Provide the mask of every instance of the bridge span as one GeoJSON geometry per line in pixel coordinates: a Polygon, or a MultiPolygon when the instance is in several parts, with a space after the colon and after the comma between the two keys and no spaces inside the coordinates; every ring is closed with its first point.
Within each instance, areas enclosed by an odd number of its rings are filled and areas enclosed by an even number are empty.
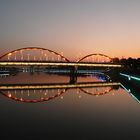
{"type": "Polygon", "coordinates": [[[36,61],[32,62],[28,61],[22,61],[18,62],[14,61],[13,62],[11,61],[7,62],[9,61],[1,61],[0,64],[0,66],[73,66],[77,67],[75,66],[79,67],[77,66],[86,67],[109,67],[120,68],[123,66],[119,64],[99,63],[92,63],[76,62],[49,62],[41,61],[43,62],[36,61]]]}
{"type": "Polygon", "coordinates": [[[112,67],[116,68],[120,68],[123,66],[119,64],[115,64],[113,61],[113,58],[110,57],[104,54],[96,53],[90,54],[78,59],[74,62],[72,62],[65,57],[64,57],[62,52],[60,53],[55,52],[55,51],[44,48],[36,47],[26,47],[28,48],[23,48],[17,49],[0,56],[0,66],[63,66],[82,67],[107,67],[111,68],[112,67]]]}

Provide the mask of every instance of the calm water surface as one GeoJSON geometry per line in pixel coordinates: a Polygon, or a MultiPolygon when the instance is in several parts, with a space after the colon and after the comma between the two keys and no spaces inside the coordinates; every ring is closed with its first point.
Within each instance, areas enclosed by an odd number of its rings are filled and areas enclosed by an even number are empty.
{"type": "MultiPolygon", "coordinates": [[[[121,87],[114,89],[108,86],[106,87],[94,87],[86,88],[78,89],[80,88],[66,89],[49,89],[27,90],[11,90],[1,91],[0,98],[0,114],[1,137],[4,135],[5,139],[8,136],[13,137],[34,138],[38,137],[48,139],[85,139],[83,140],[92,139],[98,140],[103,139],[115,139],[122,140],[126,139],[139,140],[140,138],[140,104],[128,93],[121,87]],[[35,103],[28,102],[33,100],[33,101],[39,101],[35,103]],[[9,98],[12,96],[14,98],[9,98]]],[[[0,84],[17,84],[22,83],[37,84],[39,83],[44,84],[51,83],[55,84],[64,83],[69,83],[69,77],[60,75],[37,74],[38,73],[31,75],[27,73],[20,73],[15,76],[10,76],[5,78],[1,77],[0,80],[0,84]]],[[[94,76],[90,76],[86,77],[78,77],[77,82],[104,82],[101,78],[94,76]]]]}

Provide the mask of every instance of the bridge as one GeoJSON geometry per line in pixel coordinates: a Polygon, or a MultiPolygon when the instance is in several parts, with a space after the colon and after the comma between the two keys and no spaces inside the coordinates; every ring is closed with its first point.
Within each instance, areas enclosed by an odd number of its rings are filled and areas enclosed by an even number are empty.
{"type": "Polygon", "coordinates": [[[0,57],[0,67],[9,66],[55,66],[72,67],[76,68],[81,67],[93,67],[112,68],[120,68],[123,66],[119,64],[114,64],[112,58],[106,55],[102,54],[91,54],[78,59],[76,62],[72,62],[65,57],[64,58],[63,53],[58,53],[54,51],[48,49],[36,47],[30,47],[26,48],[23,48],[11,51],[1,56],[0,57]]]}

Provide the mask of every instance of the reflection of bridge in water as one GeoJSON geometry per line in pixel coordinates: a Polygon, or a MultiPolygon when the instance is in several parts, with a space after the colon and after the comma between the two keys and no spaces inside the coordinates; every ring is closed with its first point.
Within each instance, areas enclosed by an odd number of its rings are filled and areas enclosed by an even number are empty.
{"type": "Polygon", "coordinates": [[[1,84],[0,87],[0,91],[2,95],[13,100],[23,102],[30,103],[34,103],[46,101],[54,99],[57,97],[63,98],[63,94],[66,93],[67,93],[68,90],[72,89],[76,89],[79,94],[79,92],[94,96],[99,96],[104,95],[108,93],[111,93],[112,90],[118,90],[119,88],[120,87],[124,89],[128,93],[139,103],[140,103],[140,96],[139,92],[140,88],[136,86],[132,83],[130,83],[124,79],[121,79],[121,83],[119,82],[111,82],[111,80],[104,80],[101,82],[86,82],[70,83],[72,82],[67,83],[41,84],[1,84]]]}
{"type": "Polygon", "coordinates": [[[104,95],[108,93],[112,90],[114,89],[118,89],[120,85],[120,83],[116,82],[96,82],[89,83],[90,82],[86,83],[68,84],[67,83],[55,84],[26,84],[6,85],[0,85],[0,88],[1,94],[13,100],[23,102],[30,103],[34,103],[46,101],[54,99],[59,96],[63,97],[62,95],[71,89],[76,89],[80,90],[77,92],[80,92],[88,94],[94,96],[99,96],[104,95]]]}
{"type": "Polygon", "coordinates": [[[3,84],[0,85],[0,90],[13,90],[24,89],[22,90],[27,89],[59,89],[74,88],[85,88],[94,87],[98,87],[113,86],[120,85],[120,83],[118,82],[92,82],[84,83],[80,82],[82,83],[72,84],[63,83],[53,84],[17,84],[13,85],[3,84]]]}
{"type": "Polygon", "coordinates": [[[80,93],[84,93],[89,95],[96,96],[96,97],[111,93],[111,91],[120,89],[119,88],[119,87],[123,88],[128,93],[139,103],[140,103],[140,94],[138,93],[139,89],[124,83],[123,84],[119,82],[100,82],[94,83],[84,83],[70,84],[60,83],[62,84],[42,85],[33,84],[31,85],[24,84],[16,85],[1,85],[0,88],[0,94],[4,96],[15,101],[29,103],[35,103],[47,101],[52,100],[58,97],[61,97],[59,98],[63,99],[64,94],[68,92],[69,90],[74,89],[77,91],[75,92],[79,95],[79,99],[81,97],[80,93]]]}

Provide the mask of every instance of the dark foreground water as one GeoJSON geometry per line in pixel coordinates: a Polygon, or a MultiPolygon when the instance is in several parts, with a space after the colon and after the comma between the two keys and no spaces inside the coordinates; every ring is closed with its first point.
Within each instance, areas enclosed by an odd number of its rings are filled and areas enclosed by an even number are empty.
{"type": "MultiPolygon", "coordinates": [[[[96,140],[102,140],[106,139],[113,140],[128,140],[126,139],[135,140],[140,140],[140,105],[137,100],[132,97],[133,95],[127,92],[120,86],[115,86],[115,88],[111,86],[101,87],[96,87],[85,88],[51,89],[43,89],[5,90],[1,90],[0,99],[0,135],[1,139],[5,139],[8,137],[20,139],[22,138],[26,139],[37,138],[50,140],[53,139],[61,139],[82,140],[80,139],[89,140],[87,139],[96,140]]],[[[52,84],[69,83],[69,77],[67,76],[40,74],[35,74],[31,75],[27,73],[21,73],[15,76],[11,76],[4,78],[0,77],[0,85],[5,84],[33,84],[38,85],[38,83],[45,84],[52,84]]],[[[103,78],[95,76],[90,76],[88,77],[78,77],[77,82],[82,82],[86,83],[91,82],[106,82],[103,78]]],[[[137,89],[137,93],[140,93],[137,89]]]]}

